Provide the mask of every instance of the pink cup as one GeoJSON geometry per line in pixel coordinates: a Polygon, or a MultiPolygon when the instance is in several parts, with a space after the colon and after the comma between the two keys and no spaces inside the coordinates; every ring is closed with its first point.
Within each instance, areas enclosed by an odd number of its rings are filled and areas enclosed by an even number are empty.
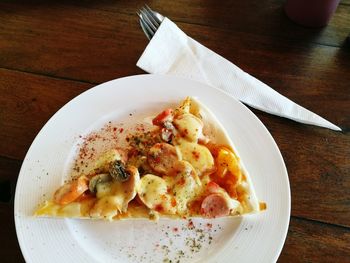
{"type": "Polygon", "coordinates": [[[287,0],[284,8],[287,15],[290,19],[297,23],[305,26],[314,27],[321,27],[327,25],[336,9],[340,1],[341,0],[287,0]]]}

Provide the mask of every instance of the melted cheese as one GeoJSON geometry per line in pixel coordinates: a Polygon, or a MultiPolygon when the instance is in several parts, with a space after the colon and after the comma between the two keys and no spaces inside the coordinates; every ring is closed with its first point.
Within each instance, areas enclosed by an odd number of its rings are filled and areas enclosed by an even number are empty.
{"type": "Polygon", "coordinates": [[[183,114],[174,119],[173,123],[179,133],[178,135],[180,138],[184,138],[189,141],[192,142],[197,142],[199,138],[200,138],[204,135],[202,135],[203,124],[201,120],[195,116],[191,114],[183,114]]]}
{"type": "Polygon", "coordinates": [[[99,218],[103,217],[110,220],[119,213],[120,213],[123,202],[123,200],[122,196],[114,195],[116,196],[105,196],[97,200],[97,201],[94,206],[91,210],[89,215],[93,218],[99,218]]]}
{"type": "Polygon", "coordinates": [[[178,145],[176,147],[180,150],[182,159],[188,162],[195,168],[199,175],[202,175],[204,172],[212,170],[214,167],[214,160],[210,152],[207,147],[204,146],[196,143],[190,142],[188,142],[184,140],[180,140],[178,145]]]}
{"type": "Polygon", "coordinates": [[[72,217],[77,217],[81,216],[81,204],[76,202],[75,202],[68,204],[63,207],[63,208],[59,210],[58,215],[70,215],[72,217]]]}
{"type": "Polygon", "coordinates": [[[114,180],[97,184],[96,189],[96,196],[98,200],[91,210],[90,216],[96,218],[102,217],[106,218],[111,219],[119,213],[126,212],[129,202],[136,196],[137,190],[140,180],[139,173],[135,167],[130,166],[127,168],[131,174],[129,179],[125,182],[121,182],[114,180]]]}
{"type": "Polygon", "coordinates": [[[172,192],[176,200],[176,206],[178,214],[182,215],[187,213],[187,205],[192,199],[196,197],[201,190],[201,182],[196,172],[190,163],[182,161],[182,167],[179,171],[174,178],[171,186],[172,188],[172,192]]]}
{"type": "Polygon", "coordinates": [[[137,191],[139,197],[142,201],[148,208],[167,213],[174,213],[175,209],[171,203],[171,197],[168,193],[168,186],[165,180],[157,175],[148,174],[142,177],[137,191]]]}
{"type": "Polygon", "coordinates": [[[172,213],[176,213],[179,215],[184,215],[188,212],[187,203],[195,198],[201,190],[201,182],[195,170],[189,162],[183,161],[179,161],[176,167],[175,174],[168,176],[164,176],[164,178],[150,174],[145,175],[141,180],[138,191],[138,195],[142,201],[148,208],[156,210],[160,212],[172,213]]]}

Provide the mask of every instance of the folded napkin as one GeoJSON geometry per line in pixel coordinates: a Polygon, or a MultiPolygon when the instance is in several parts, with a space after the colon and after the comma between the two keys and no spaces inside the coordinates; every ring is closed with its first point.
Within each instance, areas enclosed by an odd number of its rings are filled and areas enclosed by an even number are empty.
{"type": "Polygon", "coordinates": [[[200,81],[221,89],[242,102],[254,108],[273,114],[291,119],[302,123],[315,125],[339,131],[342,131],[339,127],[288,99],[257,79],[245,72],[229,61],[189,37],[182,31],[169,19],[165,18],[138,61],[137,66],[149,73],[175,75],[200,81]]]}

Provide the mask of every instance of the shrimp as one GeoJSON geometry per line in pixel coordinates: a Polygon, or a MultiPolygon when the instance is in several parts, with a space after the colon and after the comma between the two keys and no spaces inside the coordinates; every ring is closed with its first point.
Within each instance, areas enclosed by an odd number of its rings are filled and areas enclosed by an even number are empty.
{"type": "Polygon", "coordinates": [[[89,181],[87,177],[85,176],[81,176],[76,180],[71,182],[64,185],[57,190],[54,195],[54,202],[61,205],[65,205],[70,203],[74,201],[80,197],[83,193],[89,189],[89,181]]]}

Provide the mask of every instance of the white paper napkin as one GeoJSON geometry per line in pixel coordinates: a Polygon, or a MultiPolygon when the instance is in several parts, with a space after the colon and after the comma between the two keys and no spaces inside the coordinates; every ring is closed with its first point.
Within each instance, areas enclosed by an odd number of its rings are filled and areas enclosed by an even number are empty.
{"type": "Polygon", "coordinates": [[[339,127],[288,99],[257,79],[245,72],[229,61],[189,37],[182,31],[169,19],[165,18],[138,61],[137,66],[149,73],[158,74],[167,74],[190,78],[199,81],[206,83],[214,87],[220,88],[242,102],[254,108],[276,115],[294,120],[302,123],[315,125],[339,131],[342,131],[339,127]]]}

